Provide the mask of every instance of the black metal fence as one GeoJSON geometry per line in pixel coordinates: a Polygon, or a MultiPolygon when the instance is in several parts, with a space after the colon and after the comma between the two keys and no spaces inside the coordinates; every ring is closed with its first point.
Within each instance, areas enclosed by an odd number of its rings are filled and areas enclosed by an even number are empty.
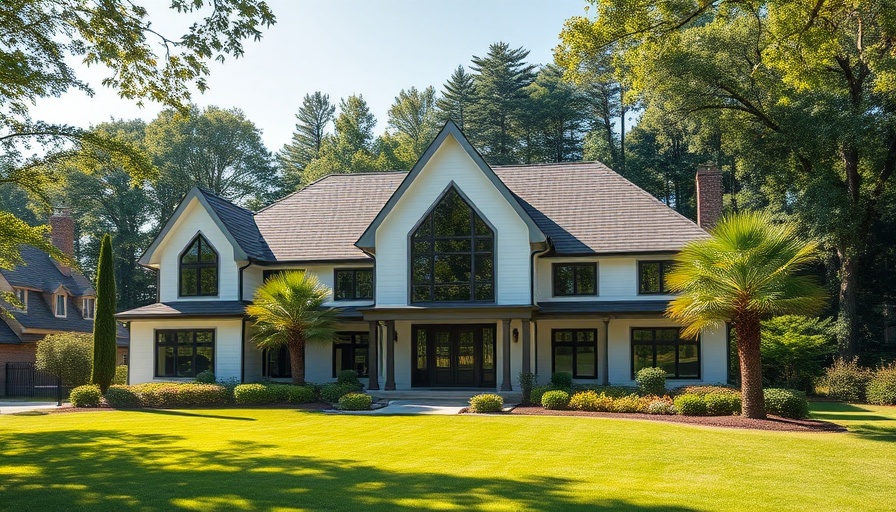
{"type": "Polygon", "coordinates": [[[68,397],[71,387],[63,386],[55,376],[36,369],[33,363],[7,362],[5,369],[5,392],[7,397],[45,397],[49,398],[68,397]]]}

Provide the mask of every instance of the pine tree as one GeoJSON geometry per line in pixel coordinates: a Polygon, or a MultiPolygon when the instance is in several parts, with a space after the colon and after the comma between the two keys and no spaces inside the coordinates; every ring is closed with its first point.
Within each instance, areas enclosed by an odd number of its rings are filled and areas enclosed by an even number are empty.
{"type": "Polygon", "coordinates": [[[507,43],[500,42],[490,45],[488,54],[484,57],[474,56],[472,69],[476,72],[475,79],[476,98],[467,123],[472,125],[473,142],[492,164],[503,164],[514,163],[518,160],[514,152],[519,145],[517,133],[520,128],[522,113],[527,108],[528,96],[525,89],[534,79],[534,66],[525,62],[529,52],[521,47],[511,50],[507,43]]]}
{"type": "Polygon", "coordinates": [[[436,104],[441,122],[451,120],[463,131],[467,130],[466,122],[475,97],[474,75],[466,72],[463,66],[459,65],[443,87],[442,97],[437,100],[436,104]]]}
{"type": "Polygon", "coordinates": [[[407,90],[401,90],[388,112],[389,118],[388,125],[396,130],[395,138],[399,145],[394,150],[402,168],[409,169],[432,141],[440,128],[435,108],[435,89],[430,86],[419,92],[414,86],[407,90]]]}
{"type": "Polygon", "coordinates": [[[306,94],[296,115],[297,123],[290,143],[286,144],[277,155],[279,163],[283,173],[283,187],[285,192],[289,192],[295,189],[300,182],[302,170],[315,158],[320,154],[328,125],[334,121],[335,105],[330,103],[328,95],[317,91],[312,94],[306,94]]]}
{"type": "Polygon", "coordinates": [[[93,368],[91,378],[91,383],[98,385],[104,394],[111,384],[115,374],[116,352],[116,321],[114,316],[116,308],[116,294],[114,272],[114,264],[111,237],[107,232],[102,239],[97,272],[97,282],[96,289],[97,293],[94,326],[94,337],[93,368]]]}
{"type": "Polygon", "coordinates": [[[340,112],[335,120],[336,142],[338,149],[351,155],[358,151],[370,151],[374,137],[372,132],[376,124],[376,118],[370,111],[368,105],[361,94],[350,96],[341,100],[339,106],[340,112]]]}

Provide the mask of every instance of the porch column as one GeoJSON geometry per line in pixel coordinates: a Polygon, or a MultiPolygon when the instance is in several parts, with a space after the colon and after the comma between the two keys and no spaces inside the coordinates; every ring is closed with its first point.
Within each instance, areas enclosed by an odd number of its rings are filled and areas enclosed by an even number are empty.
{"type": "Polygon", "coordinates": [[[386,380],[384,390],[388,391],[396,389],[395,380],[395,366],[394,362],[395,342],[395,320],[389,320],[385,322],[386,326],[386,333],[384,342],[386,355],[386,380]]]}
{"type": "Polygon", "coordinates": [[[521,328],[522,330],[522,372],[532,373],[530,351],[531,351],[530,342],[531,321],[527,319],[523,319],[521,328]]]}
{"type": "Polygon", "coordinates": [[[510,319],[504,319],[502,322],[502,361],[503,375],[501,387],[501,391],[512,391],[511,376],[511,371],[510,367],[511,363],[511,353],[510,319]]]}
{"type": "Polygon", "coordinates": [[[603,321],[604,329],[601,344],[604,356],[601,362],[601,381],[602,385],[608,385],[609,383],[608,375],[609,367],[609,363],[608,340],[610,319],[606,318],[603,321]]]}
{"type": "Polygon", "coordinates": [[[379,390],[378,375],[379,370],[378,365],[379,358],[378,353],[378,325],[376,321],[369,321],[368,366],[369,381],[368,386],[368,390],[379,390]]]}

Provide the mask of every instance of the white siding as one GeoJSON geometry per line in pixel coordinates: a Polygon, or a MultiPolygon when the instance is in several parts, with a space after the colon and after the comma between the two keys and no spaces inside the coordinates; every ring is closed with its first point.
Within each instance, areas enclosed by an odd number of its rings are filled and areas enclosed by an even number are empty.
{"type": "Polygon", "coordinates": [[[318,264],[304,265],[300,263],[286,265],[263,266],[253,265],[245,269],[243,274],[244,294],[244,300],[251,301],[256,290],[262,283],[263,271],[280,269],[303,270],[316,276],[322,284],[330,290],[329,300],[324,304],[335,307],[348,306],[361,306],[374,304],[372,300],[352,301],[333,301],[333,292],[336,268],[348,268],[352,269],[373,268],[372,264],[318,264]]]}
{"type": "Polygon", "coordinates": [[[550,301],[585,301],[592,300],[596,301],[605,300],[611,301],[624,300],[668,300],[674,296],[668,295],[638,295],[638,261],[671,259],[671,256],[661,257],[644,255],[644,257],[615,257],[611,256],[599,257],[555,258],[536,258],[536,298],[537,302],[550,301]],[[552,265],[556,263],[570,263],[573,262],[598,262],[598,294],[593,296],[553,297],[553,282],[552,265]]]}
{"type": "Polygon", "coordinates": [[[453,137],[448,137],[412,183],[376,232],[377,272],[376,303],[381,306],[408,304],[408,235],[452,181],[496,230],[496,303],[510,305],[530,303],[529,259],[530,255],[528,228],[516,212],[453,137]]]}
{"type": "Polygon", "coordinates": [[[193,199],[168,233],[157,249],[160,255],[159,264],[159,295],[161,303],[180,300],[238,300],[238,266],[232,246],[224,234],[218,227],[198,200],[193,199]],[[179,256],[196,235],[201,232],[218,253],[219,266],[218,283],[218,297],[186,297],[182,298],[178,297],[179,256]]]}
{"type": "Polygon", "coordinates": [[[155,381],[185,380],[169,378],[155,377],[155,331],[159,329],[215,329],[214,372],[217,378],[223,380],[241,378],[242,319],[198,319],[194,320],[182,319],[178,320],[135,320],[130,323],[130,383],[134,384],[155,381]]]}

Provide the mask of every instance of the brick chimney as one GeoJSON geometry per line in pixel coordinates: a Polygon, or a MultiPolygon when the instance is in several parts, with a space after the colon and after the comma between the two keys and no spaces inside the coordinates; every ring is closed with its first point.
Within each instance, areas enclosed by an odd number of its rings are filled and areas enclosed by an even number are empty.
{"type": "MultiPolygon", "coordinates": [[[[56,208],[53,215],[49,217],[49,222],[51,229],[51,241],[54,246],[71,258],[74,258],[74,222],[71,216],[68,208],[63,207],[61,208],[56,208]]],[[[64,275],[71,275],[71,267],[57,262],[57,266],[64,275]]]]}
{"type": "Polygon", "coordinates": [[[697,224],[702,228],[709,231],[716,225],[721,218],[723,207],[723,178],[722,173],[714,163],[698,165],[696,177],[697,205],[697,224]]]}

